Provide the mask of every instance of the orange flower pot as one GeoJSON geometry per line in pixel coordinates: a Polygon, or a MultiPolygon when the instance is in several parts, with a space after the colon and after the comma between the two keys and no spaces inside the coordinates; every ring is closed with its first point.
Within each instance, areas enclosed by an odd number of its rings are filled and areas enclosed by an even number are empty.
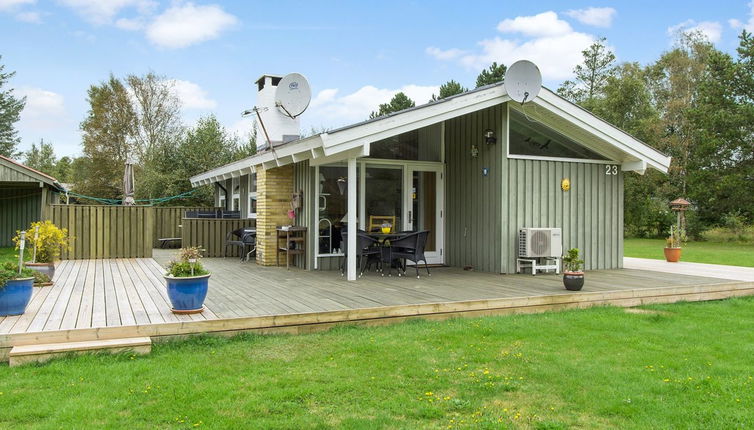
{"type": "Polygon", "coordinates": [[[666,248],[668,247],[664,248],[664,254],[667,262],[679,262],[681,258],[681,253],[682,249],[680,248],[666,248]]]}

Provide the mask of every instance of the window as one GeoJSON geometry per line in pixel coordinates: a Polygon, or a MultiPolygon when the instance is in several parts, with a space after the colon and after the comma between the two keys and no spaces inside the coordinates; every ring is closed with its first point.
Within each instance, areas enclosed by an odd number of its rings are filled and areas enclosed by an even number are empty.
{"type": "Polygon", "coordinates": [[[319,254],[340,254],[342,245],[341,230],[347,222],[347,166],[320,166],[318,182],[319,190],[318,215],[318,229],[319,237],[317,250],[319,254]]]}
{"type": "Polygon", "coordinates": [[[249,193],[248,197],[249,201],[248,206],[248,218],[257,218],[257,192],[256,173],[249,174],[249,193]]]}
{"type": "Polygon", "coordinates": [[[397,160],[434,161],[442,161],[442,150],[441,125],[437,124],[408,132],[372,143],[370,147],[370,154],[369,158],[397,160]]]}
{"type": "Polygon", "coordinates": [[[518,111],[511,109],[510,114],[509,149],[509,154],[542,157],[572,158],[577,159],[607,160],[607,158],[583,146],[536,121],[530,120],[518,111]]]}

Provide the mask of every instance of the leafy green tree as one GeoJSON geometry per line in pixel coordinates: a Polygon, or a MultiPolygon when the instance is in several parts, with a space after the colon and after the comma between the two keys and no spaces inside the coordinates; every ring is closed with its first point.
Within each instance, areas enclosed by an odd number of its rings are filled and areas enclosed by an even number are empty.
{"type": "Polygon", "coordinates": [[[469,90],[464,87],[459,83],[454,80],[450,80],[440,86],[439,93],[439,97],[433,94],[431,101],[435,101],[441,99],[464,93],[469,90]]]}
{"type": "Polygon", "coordinates": [[[20,114],[25,105],[26,97],[17,98],[14,94],[12,88],[8,89],[5,88],[9,81],[15,74],[15,72],[4,73],[4,65],[0,63],[0,155],[11,157],[17,157],[17,147],[20,141],[14,125],[20,118],[20,114]]]}
{"type": "Polygon", "coordinates": [[[558,88],[557,92],[562,96],[576,103],[582,104],[586,107],[602,94],[604,87],[607,83],[608,79],[614,71],[615,63],[615,55],[606,44],[606,38],[600,38],[582,52],[584,60],[582,64],[578,64],[574,69],[575,80],[567,80],[558,88]]]}
{"type": "Polygon", "coordinates": [[[54,177],[61,183],[67,183],[71,182],[72,178],[73,160],[67,156],[62,156],[57,162],[55,168],[55,173],[54,177]]]}
{"type": "Polygon", "coordinates": [[[136,113],[131,101],[128,88],[121,80],[111,75],[107,81],[91,86],[87,92],[89,107],[87,116],[80,126],[83,135],[82,150],[85,160],[77,160],[74,178],[75,182],[75,191],[81,194],[104,198],[120,198],[122,194],[122,181],[126,159],[135,153],[136,140],[132,137],[136,134],[137,120],[136,113]]]}
{"type": "Polygon", "coordinates": [[[754,40],[751,33],[744,31],[740,34],[736,59],[726,53],[714,50],[709,53],[706,72],[699,83],[699,90],[688,119],[690,128],[695,132],[693,145],[690,146],[687,167],[689,173],[687,179],[689,196],[696,205],[699,216],[703,223],[721,225],[725,214],[737,214],[750,223],[754,221],[754,202],[750,196],[754,179],[754,40]]]}
{"type": "Polygon", "coordinates": [[[380,104],[377,112],[373,111],[370,115],[370,119],[386,115],[406,109],[410,108],[415,107],[415,102],[407,96],[402,92],[398,92],[389,102],[384,104],[380,104]]]}
{"type": "Polygon", "coordinates": [[[52,144],[41,139],[38,147],[35,143],[32,143],[31,149],[24,153],[24,164],[27,166],[47,174],[55,177],[56,173],[56,167],[57,161],[54,152],[54,148],[52,144]]]}
{"type": "Polygon", "coordinates": [[[507,66],[503,64],[498,64],[497,62],[493,62],[488,68],[484,70],[477,76],[476,83],[476,88],[483,86],[495,83],[504,81],[505,74],[507,70],[507,66]]]}

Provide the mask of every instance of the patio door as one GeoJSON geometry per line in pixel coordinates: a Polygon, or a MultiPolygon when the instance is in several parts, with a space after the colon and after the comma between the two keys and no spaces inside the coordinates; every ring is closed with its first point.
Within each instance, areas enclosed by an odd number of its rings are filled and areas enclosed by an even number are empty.
{"type": "Polygon", "coordinates": [[[404,230],[411,231],[429,231],[425,252],[429,264],[444,264],[443,242],[444,234],[444,166],[422,167],[409,166],[405,171],[404,202],[404,230]]]}

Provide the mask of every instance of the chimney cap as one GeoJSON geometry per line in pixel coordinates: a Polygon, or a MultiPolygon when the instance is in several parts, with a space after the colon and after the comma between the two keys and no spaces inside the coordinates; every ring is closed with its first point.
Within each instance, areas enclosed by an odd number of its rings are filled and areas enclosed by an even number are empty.
{"type": "Polygon", "coordinates": [[[265,78],[268,77],[275,79],[274,78],[282,79],[283,76],[279,75],[267,74],[262,74],[254,83],[256,84],[263,83],[265,78]]]}

